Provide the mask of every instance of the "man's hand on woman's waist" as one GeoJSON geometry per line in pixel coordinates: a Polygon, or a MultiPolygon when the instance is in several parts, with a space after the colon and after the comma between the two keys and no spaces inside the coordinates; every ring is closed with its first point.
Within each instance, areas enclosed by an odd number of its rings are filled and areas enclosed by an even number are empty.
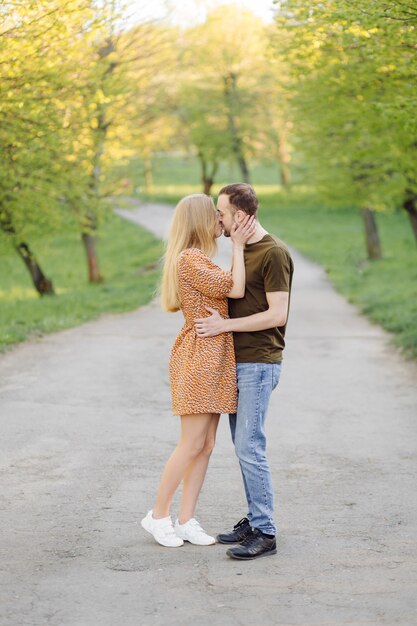
{"type": "Polygon", "coordinates": [[[211,308],[206,306],[205,308],[212,314],[209,317],[196,319],[195,326],[196,333],[198,337],[202,338],[215,336],[222,333],[231,331],[227,327],[226,323],[231,321],[229,318],[225,319],[221,316],[217,310],[211,308]]]}
{"type": "Polygon", "coordinates": [[[279,291],[281,292],[267,292],[266,297],[268,302],[269,308],[265,311],[241,318],[227,319],[222,318],[218,311],[209,307],[204,307],[212,314],[205,318],[196,319],[195,326],[197,336],[201,338],[211,337],[226,332],[254,332],[276,327],[280,327],[285,326],[287,318],[289,300],[289,296],[288,292],[279,291]]]}

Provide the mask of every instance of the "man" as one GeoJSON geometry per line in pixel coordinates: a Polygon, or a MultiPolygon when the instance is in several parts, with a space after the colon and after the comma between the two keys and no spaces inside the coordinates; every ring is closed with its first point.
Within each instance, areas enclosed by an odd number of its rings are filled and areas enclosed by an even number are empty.
{"type": "Polygon", "coordinates": [[[264,427],[270,395],[279,382],[293,271],[293,263],[287,247],[278,239],[270,235],[257,220],[258,200],[252,187],[244,183],[237,183],[221,188],[218,199],[218,219],[225,236],[229,237],[233,223],[240,224],[248,214],[255,215],[256,225],[254,235],[246,242],[245,251],[246,283],[245,294],[242,299],[229,300],[229,319],[223,319],[216,310],[208,309],[211,315],[206,318],[196,320],[196,332],[199,337],[209,337],[225,332],[233,332],[237,368],[238,402],[237,414],[229,415],[231,434],[240,465],[248,507],[248,515],[235,525],[231,532],[218,535],[217,540],[225,544],[241,544],[226,551],[231,558],[246,560],[276,554],[276,526],[273,519],[273,491],[270,471],[266,457],[266,440],[264,427]]]}

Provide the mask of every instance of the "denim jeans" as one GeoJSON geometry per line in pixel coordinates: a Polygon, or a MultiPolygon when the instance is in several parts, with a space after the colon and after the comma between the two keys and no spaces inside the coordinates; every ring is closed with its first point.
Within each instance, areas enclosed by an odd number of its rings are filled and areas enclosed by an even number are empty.
{"type": "Polygon", "coordinates": [[[229,419],[232,438],[240,465],[248,506],[248,519],[252,528],[256,528],[265,533],[274,535],[278,532],[273,519],[273,491],[270,471],[266,457],[266,439],[264,427],[271,392],[278,384],[281,371],[281,363],[270,364],[266,363],[237,363],[238,404],[237,414],[230,414],[229,419]]]}

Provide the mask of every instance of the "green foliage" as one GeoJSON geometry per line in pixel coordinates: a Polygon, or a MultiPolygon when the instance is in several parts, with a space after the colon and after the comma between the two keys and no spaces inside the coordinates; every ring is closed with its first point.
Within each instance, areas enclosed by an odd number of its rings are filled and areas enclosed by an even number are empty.
{"type": "Polygon", "coordinates": [[[4,156],[0,168],[0,224],[6,232],[15,231],[17,239],[48,230],[50,225],[57,226],[62,221],[61,201],[68,184],[80,186],[83,176],[75,176],[70,164],[72,147],[78,128],[70,127],[71,106],[77,106],[77,93],[81,88],[81,77],[90,63],[88,49],[92,36],[98,33],[98,26],[90,0],[69,0],[63,9],[59,1],[41,0],[37,2],[2,2],[2,12],[5,18],[0,39],[0,78],[5,88],[0,105],[0,148],[4,156]]]}
{"type": "Polygon", "coordinates": [[[330,202],[360,207],[367,206],[382,210],[401,205],[407,190],[414,193],[417,189],[417,96],[415,88],[417,69],[415,50],[417,42],[417,12],[398,0],[376,3],[372,0],[331,0],[319,1],[285,0],[279,4],[274,42],[277,56],[287,66],[291,80],[287,85],[294,119],[293,140],[299,152],[310,164],[311,180],[330,202]]]}
{"type": "Polygon", "coordinates": [[[146,231],[117,217],[111,217],[103,224],[100,234],[100,246],[103,269],[107,278],[106,283],[93,286],[87,284],[84,255],[76,233],[67,232],[55,237],[44,237],[34,240],[42,266],[48,267],[52,278],[57,286],[58,296],[38,298],[32,287],[29,276],[23,264],[16,263],[14,251],[0,253],[0,263],[2,270],[0,277],[0,349],[17,342],[49,332],[71,327],[97,317],[104,312],[120,312],[132,310],[146,303],[153,296],[159,273],[159,260],[162,254],[162,244],[146,231]]]}
{"type": "MultiPolygon", "coordinates": [[[[319,262],[328,263],[324,250],[331,250],[335,241],[344,250],[335,224],[351,233],[352,243],[342,262],[327,266],[333,280],[369,314],[391,328],[412,345],[414,335],[409,323],[411,308],[404,305],[404,319],[398,309],[402,296],[413,297],[409,282],[398,284],[381,297],[380,284],[391,281],[390,271],[400,271],[406,261],[395,244],[392,250],[384,230],[388,223],[395,234],[403,215],[384,215],[409,199],[411,217],[417,192],[417,106],[416,77],[417,13],[413,5],[399,0],[279,0],[275,25],[266,25],[250,13],[229,5],[210,12],[205,22],[182,30],[148,21],[126,29],[121,19],[122,10],[120,1],[68,0],[0,0],[3,25],[0,34],[0,78],[3,88],[0,103],[0,249],[3,261],[14,244],[27,239],[49,277],[53,267],[57,302],[19,297],[29,278],[19,258],[7,262],[5,275],[8,313],[30,328],[23,310],[33,315],[33,329],[43,327],[41,312],[53,311],[46,327],[60,327],[54,312],[62,311],[64,325],[70,323],[65,307],[74,311],[73,321],[96,311],[115,306],[117,267],[112,249],[99,250],[103,273],[113,287],[95,286],[92,298],[84,287],[76,289],[67,276],[76,263],[85,263],[77,231],[93,234],[110,208],[102,199],[115,193],[156,195],[171,200],[200,189],[201,173],[196,161],[161,156],[162,151],[199,155],[208,182],[215,176],[216,185],[243,179],[249,161],[251,178],[261,195],[280,180],[288,185],[290,157],[292,183],[308,184],[323,200],[310,211],[311,201],[305,197],[306,214],[298,206],[296,226],[321,229],[317,236],[322,245],[319,262]],[[361,224],[357,208],[379,209],[385,255],[379,267],[363,262],[361,224]],[[44,255],[53,235],[65,243],[67,270],[54,247],[44,255]],[[324,205],[340,208],[340,219],[324,205]],[[18,300],[15,316],[12,299],[18,300]]],[[[308,252],[311,242],[293,230],[291,242],[308,252]]],[[[284,224],[291,203],[290,196],[279,207],[284,224]]],[[[401,240],[409,258],[414,254],[407,241],[401,240]]],[[[128,306],[123,288],[118,300],[128,306]]],[[[11,337],[26,336],[15,329],[11,337]]],[[[73,277],[84,275],[79,266],[73,277]]]]}
{"type": "Polygon", "coordinates": [[[117,161],[132,155],[136,149],[147,142],[147,132],[160,132],[161,107],[153,106],[161,93],[161,69],[167,70],[168,44],[172,47],[166,29],[147,23],[121,33],[119,3],[108,0],[98,3],[93,0],[48,0],[11,2],[4,0],[0,4],[3,26],[0,35],[0,79],[4,87],[0,105],[0,148],[4,157],[0,165],[0,230],[16,242],[62,227],[68,223],[66,214],[72,212],[75,218],[74,226],[87,233],[96,231],[100,216],[109,209],[103,198],[114,191],[106,179],[107,168],[117,161]]]}
{"type": "Polygon", "coordinates": [[[182,128],[182,142],[194,149],[201,161],[204,175],[213,178],[221,161],[241,163],[250,158],[263,156],[272,160],[276,160],[279,140],[270,131],[276,127],[275,121],[282,118],[283,113],[278,111],[276,76],[272,61],[268,57],[268,27],[258,18],[251,13],[233,6],[225,5],[210,12],[205,22],[186,30],[181,40],[178,91],[178,113],[182,128]],[[272,155],[265,147],[272,148],[272,155]]]}

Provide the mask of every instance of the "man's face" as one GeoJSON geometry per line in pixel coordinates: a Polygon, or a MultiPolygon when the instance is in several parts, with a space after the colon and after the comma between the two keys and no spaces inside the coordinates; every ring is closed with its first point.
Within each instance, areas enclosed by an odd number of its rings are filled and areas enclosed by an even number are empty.
{"type": "Polygon", "coordinates": [[[235,222],[235,217],[236,213],[229,201],[229,196],[223,194],[218,197],[217,206],[217,210],[218,220],[221,227],[223,231],[224,237],[230,237],[230,233],[232,226],[235,222]]]}

